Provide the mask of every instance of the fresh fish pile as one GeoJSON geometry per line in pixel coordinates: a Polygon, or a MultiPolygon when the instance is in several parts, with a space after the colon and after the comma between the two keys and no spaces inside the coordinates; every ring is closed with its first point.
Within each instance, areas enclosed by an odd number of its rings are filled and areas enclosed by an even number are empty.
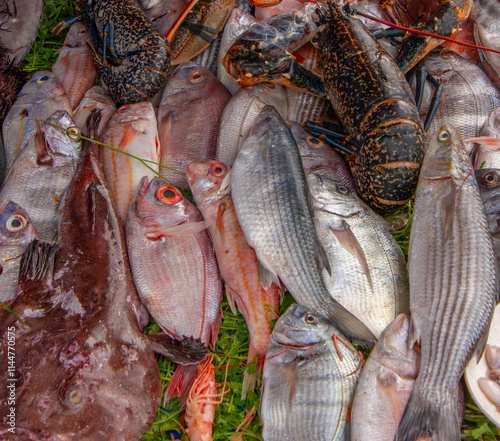
{"type": "MultiPolygon", "coordinates": [[[[500,95],[494,67],[496,56],[470,48],[465,61],[448,49],[431,52],[422,62],[444,88],[436,118],[426,136],[428,154],[415,200],[411,189],[400,201],[407,205],[390,220],[401,247],[392,238],[387,222],[360,201],[370,191],[364,186],[356,191],[347,161],[360,176],[366,168],[381,187],[399,193],[407,170],[416,185],[419,164],[404,152],[414,149],[402,133],[408,113],[394,114],[392,104],[397,101],[413,102],[407,83],[390,58],[362,26],[335,33],[331,18],[333,11],[351,22],[347,8],[290,0],[266,9],[241,0],[182,1],[139,0],[143,9],[167,37],[165,42],[136,8],[135,0],[90,0],[90,21],[75,23],[64,40],[53,44],[45,29],[53,17],[43,17],[43,52],[38,47],[26,58],[32,72],[39,54],[54,49],[53,59],[24,84],[3,123],[0,159],[7,158],[0,196],[0,284],[1,360],[7,359],[9,327],[16,333],[16,432],[11,435],[4,388],[0,393],[0,439],[160,440],[172,429],[191,441],[220,439],[235,430],[235,439],[325,439],[459,439],[458,383],[465,364],[482,352],[493,307],[497,297],[497,184],[500,180],[497,169],[473,170],[459,147],[436,138],[442,130],[463,135],[496,137],[500,95]],[[94,85],[96,63],[118,101],[150,88],[150,78],[168,82],[151,100],[118,108],[105,87],[94,85]],[[361,122],[345,137],[349,122],[342,115],[331,121],[336,94],[361,122]],[[333,32],[346,52],[353,51],[349,69],[338,69],[341,54],[323,38],[333,32]],[[366,364],[349,340],[375,346],[366,364]],[[81,152],[80,133],[98,140],[91,153],[81,152]],[[109,12],[103,4],[124,6],[106,22],[94,11],[109,12]],[[105,42],[95,42],[84,26],[96,25],[105,42]],[[196,57],[170,70],[158,58],[182,60],[196,57]],[[298,303],[288,308],[279,305],[286,289],[298,303]],[[404,257],[409,240],[410,298],[404,257]],[[360,149],[359,130],[374,141],[360,149]],[[377,71],[375,59],[395,68],[377,71]],[[170,362],[152,354],[156,352],[177,362],[176,371],[170,362]],[[335,72],[345,73],[334,88],[335,72]],[[254,408],[260,395],[259,418],[254,408]],[[421,350],[422,368],[416,380],[421,350]],[[369,59],[367,45],[376,51],[369,59]]],[[[435,26],[462,29],[455,38],[470,42],[473,36],[495,48],[498,2],[458,0],[446,16],[432,15],[451,6],[451,0],[397,0],[381,5],[375,0],[354,1],[354,8],[407,25],[419,17],[435,26]],[[451,15],[472,9],[468,19],[458,24],[451,15]]],[[[40,1],[25,18],[21,0],[0,1],[0,72],[12,66],[1,43],[5,25],[22,46],[29,39],[20,22],[35,21],[40,1]]],[[[496,167],[491,138],[475,148],[475,167],[496,167]]],[[[496,406],[497,364],[488,347],[489,367],[483,384],[496,406]]],[[[412,54],[401,55],[400,37],[383,39],[382,45],[403,63],[413,63],[412,54]]],[[[422,114],[427,109],[433,87],[425,87],[422,114]]],[[[0,74],[0,93],[9,91],[9,85],[0,74]]],[[[48,15],[60,2],[44,4],[48,15]]],[[[380,26],[363,17],[368,29],[380,26]]],[[[7,367],[0,374],[0,383],[6,383],[7,367]]],[[[415,127],[422,125],[415,109],[415,127]]]]}

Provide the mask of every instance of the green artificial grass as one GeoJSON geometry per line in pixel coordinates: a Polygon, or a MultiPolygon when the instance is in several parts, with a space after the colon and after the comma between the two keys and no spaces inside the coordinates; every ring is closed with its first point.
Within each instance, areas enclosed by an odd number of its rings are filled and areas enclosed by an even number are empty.
{"type": "MultiPolygon", "coordinates": [[[[259,402],[260,396],[259,387],[253,392],[249,392],[246,400],[241,400],[241,395],[244,366],[234,366],[227,369],[227,387],[231,389],[223,398],[221,404],[217,405],[213,427],[213,440],[232,440],[242,431],[235,433],[236,429],[254,407],[255,412],[242,437],[243,440],[262,440],[259,419],[259,402]]],[[[31,74],[41,70],[49,70],[57,57],[57,53],[63,43],[67,30],[63,31],[59,36],[52,34],[52,29],[59,21],[78,14],[77,0],[45,0],[44,11],[37,37],[24,63],[24,68],[31,74]]],[[[224,314],[216,346],[213,350],[216,380],[220,383],[225,383],[226,367],[246,363],[249,344],[249,335],[242,315],[233,315],[225,301],[222,306],[224,314]]],[[[152,441],[169,440],[178,438],[187,439],[183,424],[183,412],[177,399],[165,406],[160,408],[153,424],[143,437],[142,441],[152,441]]],[[[500,440],[500,431],[482,415],[466,390],[466,410],[461,439],[468,440],[500,440]]],[[[411,223],[411,203],[394,215],[387,218],[391,223],[402,225],[408,220],[402,228],[393,233],[404,252],[407,256],[411,223]]],[[[162,379],[164,392],[175,369],[175,364],[161,356],[157,356],[162,379]]],[[[159,332],[160,328],[152,320],[146,329],[148,333],[159,332]]],[[[288,293],[280,309],[281,314],[293,301],[288,293]]]]}

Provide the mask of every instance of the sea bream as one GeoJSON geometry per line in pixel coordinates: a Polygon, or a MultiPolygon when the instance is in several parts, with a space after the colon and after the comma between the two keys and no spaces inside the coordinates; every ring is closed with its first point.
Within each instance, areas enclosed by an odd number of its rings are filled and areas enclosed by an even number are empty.
{"type": "Polygon", "coordinates": [[[346,335],[368,341],[376,340],[368,328],[330,296],[323,282],[320,271],[324,268],[331,273],[326,255],[317,235],[313,221],[314,214],[297,145],[290,130],[283,119],[273,107],[267,105],[259,114],[235,161],[231,174],[231,190],[237,217],[248,243],[257,253],[261,282],[267,288],[273,281],[277,283],[281,280],[297,302],[329,319],[346,335]]]}
{"type": "Polygon", "coordinates": [[[421,369],[399,426],[396,441],[412,441],[422,434],[429,433],[434,440],[460,441],[460,421],[457,408],[458,394],[458,383],[467,364],[475,354],[478,361],[483,351],[498,294],[497,265],[483,204],[470,160],[466,152],[464,144],[455,130],[450,125],[443,125],[436,133],[428,146],[420,174],[415,200],[411,231],[408,262],[410,285],[411,326],[408,342],[410,348],[416,342],[420,342],[421,354],[421,369]]]}
{"type": "Polygon", "coordinates": [[[350,411],[362,361],[361,356],[341,333],[323,317],[298,304],[292,304],[280,318],[274,327],[267,353],[264,368],[262,393],[260,411],[263,440],[268,441],[302,441],[306,440],[325,441],[350,441],[350,411]]]}

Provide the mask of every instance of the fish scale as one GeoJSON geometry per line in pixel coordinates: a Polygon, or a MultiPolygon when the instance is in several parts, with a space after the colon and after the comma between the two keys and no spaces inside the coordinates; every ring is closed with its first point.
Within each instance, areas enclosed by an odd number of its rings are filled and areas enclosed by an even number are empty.
{"type": "Polygon", "coordinates": [[[409,253],[410,299],[412,318],[409,340],[410,348],[416,340],[420,342],[421,352],[421,369],[398,430],[397,441],[415,440],[422,433],[431,433],[437,439],[460,440],[460,426],[457,407],[458,383],[465,367],[475,352],[479,357],[483,350],[483,337],[487,333],[497,296],[496,262],[483,206],[476,181],[471,173],[472,167],[463,143],[458,134],[451,126],[444,125],[434,136],[427,150],[418,185],[413,215],[409,253]]]}

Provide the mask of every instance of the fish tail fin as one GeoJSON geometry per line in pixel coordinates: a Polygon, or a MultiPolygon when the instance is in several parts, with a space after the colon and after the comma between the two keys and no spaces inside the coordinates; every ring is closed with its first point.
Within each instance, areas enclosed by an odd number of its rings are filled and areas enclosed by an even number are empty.
{"type": "Polygon", "coordinates": [[[245,400],[247,396],[247,392],[254,390],[257,382],[258,376],[262,373],[263,369],[264,361],[264,356],[260,358],[260,355],[252,345],[250,342],[250,346],[247,359],[247,364],[252,363],[250,366],[245,369],[243,379],[241,400],[245,400]],[[256,361],[256,367],[254,366],[256,361]]]}
{"type": "Polygon", "coordinates": [[[168,385],[164,398],[164,405],[170,401],[174,396],[179,397],[183,406],[186,401],[191,388],[198,372],[198,365],[178,365],[168,385]]]}
{"type": "Polygon", "coordinates": [[[460,423],[458,417],[458,405],[457,390],[444,406],[437,403],[438,400],[430,401],[425,399],[414,389],[401,420],[395,440],[396,441],[412,441],[417,440],[420,435],[427,433],[431,435],[433,441],[460,441],[461,437],[460,430],[460,423]]]}

